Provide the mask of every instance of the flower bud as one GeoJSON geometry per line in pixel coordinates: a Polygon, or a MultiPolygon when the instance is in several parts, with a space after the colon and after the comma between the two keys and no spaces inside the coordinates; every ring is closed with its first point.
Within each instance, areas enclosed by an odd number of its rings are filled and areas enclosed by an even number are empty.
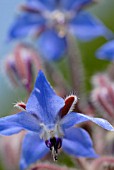
{"type": "Polygon", "coordinates": [[[30,92],[32,88],[32,84],[34,79],[34,67],[35,65],[36,73],[41,67],[40,61],[37,53],[34,49],[27,44],[18,44],[14,50],[10,55],[8,55],[5,61],[5,69],[8,76],[11,81],[11,83],[15,86],[21,85],[29,92],[30,92]]]}
{"type": "Polygon", "coordinates": [[[18,134],[16,134],[12,136],[2,136],[0,139],[0,146],[1,144],[0,150],[1,160],[5,170],[14,170],[18,169],[19,162],[20,156],[21,146],[23,137],[25,134],[24,130],[23,132],[21,132],[18,134]]]}
{"type": "Polygon", "coordinates": [[[114,116],[114,82],[110,80],[110,79],[107,75],[103,74],[99,74],[95,76],[94,75],[93,82],[94,88],[91,93],[91,99],[92,103],[96,109],[100,114],[102,114],[103,117],[109,119],[109,121],[110,119],[111,121],[114,116]]]}

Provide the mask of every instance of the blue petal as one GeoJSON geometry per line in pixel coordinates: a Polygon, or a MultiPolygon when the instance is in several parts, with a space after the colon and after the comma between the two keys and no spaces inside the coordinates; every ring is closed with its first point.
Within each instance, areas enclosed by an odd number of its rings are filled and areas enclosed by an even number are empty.
{"type": "Polygon", "coordinates": [[[74,125],[87,121],[91,121],[97,124],[103,128],[107,130],[114,131],[114,129],[112,125],[106,120],[101,118],[94,118],[83,114],[72,112],[68,114],[61,120],[61,126],[64,128],[68,128],[73,126],[74,125]]]}
{"type": "Polygon", "coordinates": [[[80,40],[87,41],[92,40],[94,38],[101,36],[103,36],[107,38],[112,36],[111,30],[110,32],[105,26],[104,26],[102,22],[95,17],[86,12],[80,12],[75,16],[76,17],[72,19],[74,20],[71,20],[69,27],[71,28],[69,28],[71,32],[72,33],[77,36],[80,40]]]}
{"type": "Polygon", "coordinates": [[[39,138],[38,134],[34,133],[28,133],[25,137],[23,141],[22,150],[20,164],[20,169],[23,170],[30,166],[31,164],[36,162],[38,160],[42,158],[49,152],[49,148],[47,148],[44,141],[39,138]]]}
{"type": "Polygon", "coordinates": [[[32,131],[39,132],[40,130],[40,128],[38,124],[39,123],[37,119],[32,115],[28,113],[24,112],[20,112],[20,113],[9,116],[8,116],[1,118],[0,119],[0,134],[3,135],[11,135],[19,132],[24,129],[26,129],[32,131]]]}
{"type": "Polygon", "coordinates": [[[29,34],[34,33],[32,32],[38,31],[39,28],[43,25],[44,25],[45,21],[44,18],[43,18],[37,14],[27,13],[23,13],[17,17],[15,23],[14,23],[9,31],[9,39],[17,38],[21,38],[28,35],[29,34]]]}
{"type": "Polygon", "coordinates": [[[27,0],[27,4],[28,6],[42,10],[54,10],[56,6],[56,0],[27,0]]]}
{"type": "Polygon", "coordinates": [[[113,61],[112,60],[114,61],[114,40],[111,41],[105,44],[98,49],[96,53],[96,57],[100,59],[105,59],[113,61]]]}
{"type": "Polygon", "coordinates": [[[46,31],[42,34],[41,35],[38,39],[38,48],[41,53],[45,59],[46,58],[48,60],[59,60],[65,52],[67,44],[66,46],[66,39],[58,36],[56,32],[52,30],[47,30],[49,31],[46,31]]]}
{"type": "Polygon", "coordinates": [[[95,158],[99,156],[95,153],[95,152],[93,148],[93,145],[91,139],[89,135],[86,131],[81,128],[70,128],[66,130],[64,139],[63,140],[63,145],[62,145],[64,152],[65,150],[68,154],[78,157],[82,157],[95,158]]]}
{"type": "Polygon", "coordinates": [[[83,6],[88,4],[89,3],[93,1],[91,0],[62,0],[61,3],[62,7],[68,10],[73,9],[77,10],[82,8],[80,7],[84,7],[83,6]]]}
{"type": "Polygon", "coordinates": [[[31,95],[27,103],[26,107],[27,111],[35,114],[46,124],[53,123],[55,122],[55,118],[58,113],[60,110],[64,105],[64,101],[61,97],[57,96],[46,79],[42,71],[39,71],[39,72],[35,85],[34,90],[33,90],[31,95]]]}

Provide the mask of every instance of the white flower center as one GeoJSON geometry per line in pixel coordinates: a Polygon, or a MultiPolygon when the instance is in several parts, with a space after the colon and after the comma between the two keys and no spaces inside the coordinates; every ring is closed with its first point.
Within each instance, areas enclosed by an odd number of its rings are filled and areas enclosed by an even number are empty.
{"type": "Polygon", "coordinates": [[[54,125],[56,126],[52,125],[46,126],[45,124],[41,123],[40,126],[42,127],[42,131],[40,136],[43,140],[47,140],[54,137],[63,137],[64,135],[63,131],[62,130],[62,129],[58,123],[56,124],[54,125]]]}
{"type": "Polygon", "coordinates": [[[44,12],[44,16],[47,20],[48,21],[47,24],[48,27],[54,27],[58,33],[58,34],[60,37],[64,37],[66,35],[67,31],[67,24],[69,21],[70,20],[73,18],[74,14],[73,15],[72,11],[65,11],[59,10],[56,10],[52,11],[46,11],[44,12]]]}

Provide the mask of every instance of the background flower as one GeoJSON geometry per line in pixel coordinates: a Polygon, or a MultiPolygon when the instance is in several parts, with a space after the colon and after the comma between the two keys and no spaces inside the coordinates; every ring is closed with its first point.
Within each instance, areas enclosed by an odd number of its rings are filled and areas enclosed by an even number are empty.
{"type": "Polygon", "coordinates": [[[113,122],[113,119],[112,119],[114,115],[114,97],[113,99],[114,95],[114,83],[107,74],[100,73],[98,74],[93,76],[92,82],[94,87],[92,91],[91,92],[91,101],[96,110],[104,117],[113,122]]]}
{"type": "Polygon", "coordinates": [[[35,0],[33,1],[26,1],[25,5],[21,6],[22,12],[17,17],[10,30],[9,31],[9,39],[21,38],[35,33],[36,39],[38,35],[40,35],[37,41],[37,45],[39,50],[44,57],[49,60],[56,60],[60,58],[66,51],[67,47],[67,36],[68,32],[69,32],[80,39],[86,41],[90,40],[99,36],[101,36],[110,37],[112,34],[103,24],[102,22],[87,12],[83,11],[83,8],[95,2],[92,0],[83,0],[66,1],[62,0],[57,2],[56,0],[52,1],[48,0],[44,1],[39,1],[35,0]],[[46,50],[42,50],[42,45],[45,49],[46,50]]]}
{"type": "Polygon", "coordinates": [[[114,40],[110,41],[101,46],[96,52],[96,57],[100,59],[105,59],[110,61],[114,61],[114,40]]]}
{"type": "Polygon", "coordinates": [[[27,44],[23,43],[19,43],[15,48],[14,51],[5,58],[5,62],[4,64],[6,73],[12,84],[12,85],[17,86],[23,86],[29,93],[32,89],[32,85],[34,80],[35,75],[34,72],[36,72],[36,74],[41,67],[40,59],[35,49],[31,48],[32,47],[27,44]]]}

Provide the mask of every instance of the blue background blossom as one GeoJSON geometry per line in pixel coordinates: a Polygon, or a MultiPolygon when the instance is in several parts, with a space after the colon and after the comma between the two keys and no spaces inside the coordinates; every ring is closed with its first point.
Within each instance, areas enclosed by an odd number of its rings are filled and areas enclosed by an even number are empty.
{"type": "Polygon", "coordinates": [[[44,57],[48,60],[57,60],[66,52],[67,48],[67,44],[68,38],[67,34],[71,33],[70,34],[77,37],[82,40],[87,41],[91,40],[94,38],[101,36],[107,37],[111,37],[113,35],[112,34],[101,21],[87,12],[84,12],[83,8],[92,3],[92,0],[72,1],[50,1],[48,0],[44,1],[40,1],[34,0],[36,1],[24,1],[26,2],[23,7],[22,5],[22,10],[13,23],[10,29],[9,30],[9,39],[13,39],[20,38],[34,34],[39,32],[40,36],[38,39],[36,36],[37,41],[38,49],[44,57]],[[46,49],[44,50],[42,49],[42,45],[46,49]]]}
{"type": "Polygon", "coordinates": [[[96,57],[100,59],[105,59],[110,61],[114,61],[114,40],[110,41],[101,46],[96,52],[96,57]]]}

